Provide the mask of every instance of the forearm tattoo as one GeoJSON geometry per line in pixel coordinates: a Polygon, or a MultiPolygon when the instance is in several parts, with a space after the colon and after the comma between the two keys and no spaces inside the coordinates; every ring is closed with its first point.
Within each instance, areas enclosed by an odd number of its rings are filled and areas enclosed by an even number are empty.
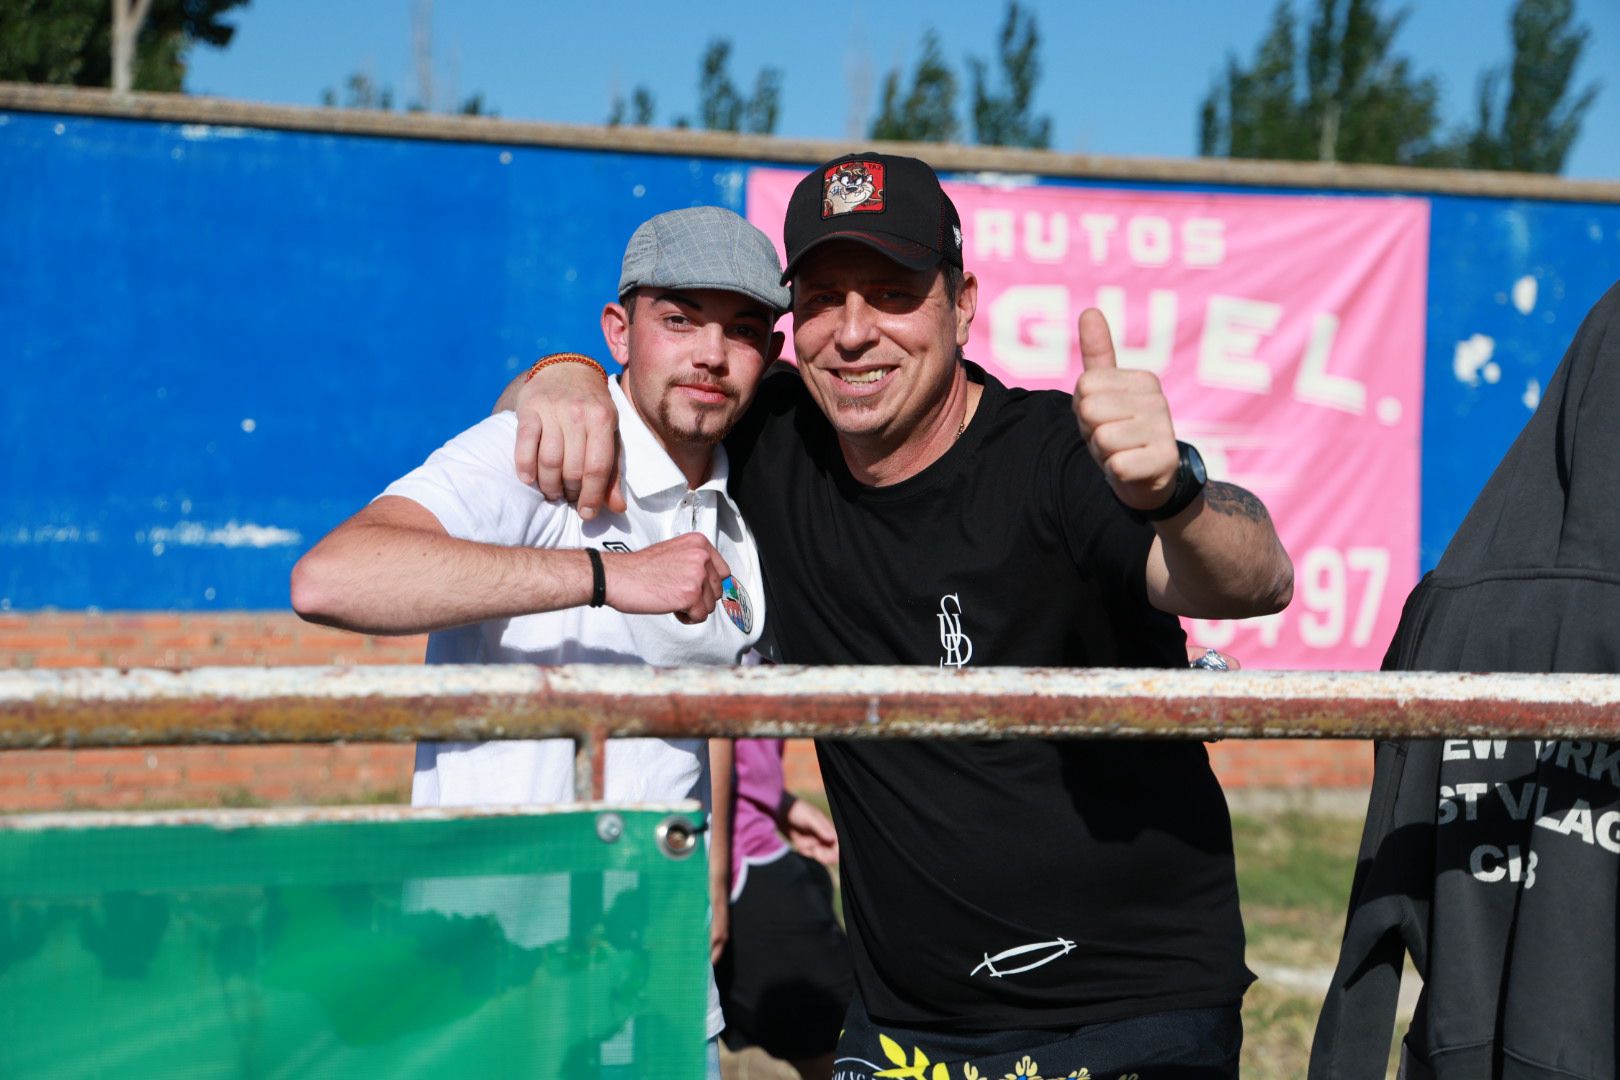
{"type": "Polygon", "coordinates": [[[1229,483],[1211,481],[1206,486],[1204,492],[1207,508],[1216,513],[1244,518],[1259,522],[1269,521],[1269,515],[1261,501],[1247,490],[1229,483]]]}

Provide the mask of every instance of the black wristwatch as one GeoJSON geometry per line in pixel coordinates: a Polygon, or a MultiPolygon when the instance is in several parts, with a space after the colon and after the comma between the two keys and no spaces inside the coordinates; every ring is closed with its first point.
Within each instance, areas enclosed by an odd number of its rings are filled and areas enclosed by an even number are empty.
{"type": "Polygon", "coordinates": [[[1169,498],[1162,506],[1152,510],[1138,510],[1138,514],[1147,521],[1161,521],[1175,516],[1187,508],[1203,490],[1207,482],[1207,471],[1199,452],[1189,443],[1178,441],[1179,463],[1174,482],[1169,498]]]}

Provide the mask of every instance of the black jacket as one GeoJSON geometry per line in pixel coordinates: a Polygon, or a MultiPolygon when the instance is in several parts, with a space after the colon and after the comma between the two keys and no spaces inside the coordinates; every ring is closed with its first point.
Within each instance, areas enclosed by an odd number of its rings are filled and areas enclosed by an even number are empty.
{"type": "MultiPolygon", "coordinates": [[[[1431,1068],[1437,1080],[1612,1080],[1616,1075],[1616,969],[1620,962],[1620,743],[1446,740],[1380,743],[1341,956],[1318,1024],[1309,1073],[1311,1080],[1371,1080],[1384,1077],[1404,953],[1409,953],[1425,987],[1405,1044],[1414,1077],[1431,1068]]],[[[1543,401],[1482,492],[1436,567],[1410,595],[1383,666],[1388,670],[1620,673],[1620,285],[1593,308],[1548,386],[1543,401]]]]}

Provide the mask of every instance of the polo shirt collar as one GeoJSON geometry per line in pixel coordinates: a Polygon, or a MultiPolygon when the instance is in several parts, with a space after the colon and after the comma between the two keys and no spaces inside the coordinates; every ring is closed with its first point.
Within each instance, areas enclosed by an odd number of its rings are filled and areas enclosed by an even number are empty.
{"type": "MultiPolygon", "coordinates": [[[[686,478],[626,396],[617,377],[608,379],[610,394],[619,415],[619,433],[623,450],[620,466],[621,478],[632,494],[645,498],[673,490],[683,493],[689,489],[686,478]]],[[[729,474],[729,461],[723,446],[715,444],[709,479],[696,490],[717,489],[724,493],[729,474]]]]}

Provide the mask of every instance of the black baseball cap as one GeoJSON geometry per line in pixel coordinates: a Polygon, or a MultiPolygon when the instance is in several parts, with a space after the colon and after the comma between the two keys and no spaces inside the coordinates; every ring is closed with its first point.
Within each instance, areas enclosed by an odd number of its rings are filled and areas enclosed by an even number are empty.
{"type": "Polygon", "coordinates": [[[924,270],[944,262],[962,268],[962,232],[958,212],[929,165],[916,158],[859,151],[839,157],[816,168],[796,186],[788,206],[784,228],[787,261],[781,280],[788,283],[804,254],[828,240],[845,239],[863,243],[909,269],[924,270]]]}

